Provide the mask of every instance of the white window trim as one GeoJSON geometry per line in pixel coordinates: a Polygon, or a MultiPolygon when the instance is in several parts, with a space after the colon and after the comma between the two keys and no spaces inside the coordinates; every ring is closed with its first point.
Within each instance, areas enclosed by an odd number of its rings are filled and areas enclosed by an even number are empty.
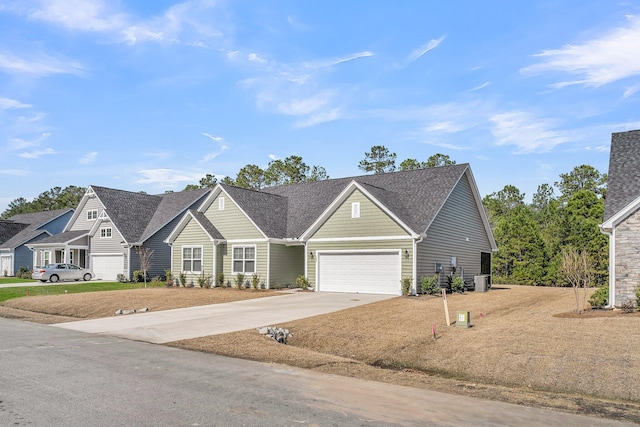
{"type": "Polygon", "coordinates": [[[100,229],[100,239],[111,239],[113,235],[113,232],[112,227],[104,227],[100,229]]]}
{"type": "Polygon", "coordinates": [[[239,274],[253,274],[257,273],[258,269],[257,256],[257,245],[233,245],[231,248],[231,267],[233,275],[239,274]],[[247,273],[245,270],[245,263],[247,260],[244,255],[245,255],[245,248],[254,248],[254,256],[253,260],[254,264],[254,271],[247,273]],[[237,248],[243,248],[243,253],[242,264],[243,266],[242,271],[235,271],[235,263],[236,259],[234,257],[236,247],[237,248]]]}
{"type": "Polygon", "coordinates": [[[92,209],[94,210],[88,210],[87,213],[87,221],[95,221],[98,217],[98,210],[96,209],[92,209]]]}
{"type": "Polygon", "coordinates": [[[225,209],[225,198],[223,197],[219,197],[218,202],[218,210],[220,211],[224,211],[225,209]]]}
{"type": "Polygon", "coordinates": [[[351,218],[356,219],[356,218],[360,218],[360,202],[353,202],[351,206],[351,218]]]}
{"type": "Polygon", "coordinates": [[[180,268],[183,273],[198,273],[198,274],[202,273],[202,269],[204,268],[204,247],[201,245],[185,245],[181,247],[181,264],[180,268]],[[199,270],[193,270],[194,259],[193,254],[193,249],[200,249],[200,259],[199,257],[201,269],[199,270]],[[184,249],[191,249],[191,258],[189,258],[190,262],[190,270],[184,270],[184,263],[185,260],[184,255],[184,249]]]}

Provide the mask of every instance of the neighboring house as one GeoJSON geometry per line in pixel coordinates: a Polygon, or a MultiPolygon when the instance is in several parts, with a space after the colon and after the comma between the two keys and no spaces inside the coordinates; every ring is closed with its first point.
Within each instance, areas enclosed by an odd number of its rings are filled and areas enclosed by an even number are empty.
{"type": "Polygon", "coordinates": [[[27,245],[60,233],[73,213],[73,209],[57,210],[14,215],[6,220],[0,220],[0,275],[14,276],[21,267],[32,270],[34,266],[32,252],[27,245]]]}
{"type": "Polygon", "coordinates": [[[294,285],[297,276],[305,275],[317,291],[401,294],[401,279],[411,278],[414,292],[420,290],[419,279],[439,273],[442,281],[450,274],[462,275],[467,283],[473,283],[473,275],[490,274],[491,256],[497,249],[469,164],[461,164],[418,170],[360,176],[267,188],[257,191],[221,184],[214,188],[198,209],[188,211],[166,240],[172,246],[172,269],[174,274],[185,273],[189,282],[203,276],[218,277],[223,274],[226,283],[233,283],[238,274],[244,274],[246,281],[256,274],[265,287],[294,285]]]}
{"type": "Polygon", "coordinates": [[[34,264],[41,265],[46,264],[48,259],[57,262],[68,262],[92,269],[99,280],[116,280],[119,274],[130,280],[135,270],[141,269],[138,254],[136,248],[148,248],[154,251],[148,273],[150,277],[165,275],[164,271],[170,267],[170,249],[164,242],[169,233],[187,210],[199,205],[210,190],[206,189],[151,195],[95,186],[90,186],[86,192],[62,233],[29,245],[34,252],[34,264]]]}
{"type": "Polygon", "coordinates": [[[604,233],[609,235],[609,306],[618,307],[625,303],[633,303],[636,299],[635,291],[640,284],[640,129],[612,134],[604,219],[601,229],[604,233]]]}

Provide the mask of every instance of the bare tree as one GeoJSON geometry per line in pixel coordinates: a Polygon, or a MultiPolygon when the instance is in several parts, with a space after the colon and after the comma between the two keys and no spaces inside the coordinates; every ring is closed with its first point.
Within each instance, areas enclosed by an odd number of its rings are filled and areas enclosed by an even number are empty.
{"type": "Polygon", "coordinates": [[[592,282],[592,266],[586,250],[579,251],[573,248],[563,248],[561,254],[561,271],[564,276],[571,284],[574,291],[576,302],[576,312],[582,314],[584,310],[587,295],[586,288],[590,287],[592,282]]]}
{"type": "Polygon", "coordinates": [[[152,264],[151,261],[154,253],[153,249],[147,247],[143,248],[142,246],[136,246],[135,249],[139,259],[141,269],[143,274],[144,285],[146,289],[147,283],[147,271],[151,268],[152,264]]]}

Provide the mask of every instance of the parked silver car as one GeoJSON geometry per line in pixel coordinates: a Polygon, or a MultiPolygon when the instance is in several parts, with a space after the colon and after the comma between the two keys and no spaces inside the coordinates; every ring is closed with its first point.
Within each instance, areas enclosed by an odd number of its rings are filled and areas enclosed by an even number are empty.
{"type": "Polygon", "coordinates": [[[50,264],[35,269],[32,275],[32,278],[44,282],[48,281],[55,282],[62,280],[73,280],[77,281],[82,280],[87,281],[91,280],[94,276],[93,272],[87,269],[72,264],[58,263],[50,264]]]}

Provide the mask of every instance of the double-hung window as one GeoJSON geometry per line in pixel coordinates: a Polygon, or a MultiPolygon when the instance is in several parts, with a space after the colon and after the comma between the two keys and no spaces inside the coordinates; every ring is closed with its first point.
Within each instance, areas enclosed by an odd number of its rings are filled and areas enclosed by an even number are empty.
{"type": "Polygon", "coordinates": [[[87,211],[87,220],[90,221],[97,219],[98,215],[98,211],[96,210],[91,210],[87,211]]]}
{"type": "Polygon", "coordinates": [[[198,273],[202,271],[203,254],[202,247],[197,246],[195,247],[182,247],[182,263],[184,272],[196,272],[198,273]]]}
{"type": "Polygon", "coordinates": [[[112,236],[112,229],[111,227],[107,227],[105,228],[101,228],[100,233],[100,238],[111,238],[112,236]]]}
{"type": "Polygon", "coordinates": [[[233,246],[233,258],[232,262],[233,266],[232,274],[241,273],[251,273],[251,274],[256,272],[256,246],[233,246]]]}

